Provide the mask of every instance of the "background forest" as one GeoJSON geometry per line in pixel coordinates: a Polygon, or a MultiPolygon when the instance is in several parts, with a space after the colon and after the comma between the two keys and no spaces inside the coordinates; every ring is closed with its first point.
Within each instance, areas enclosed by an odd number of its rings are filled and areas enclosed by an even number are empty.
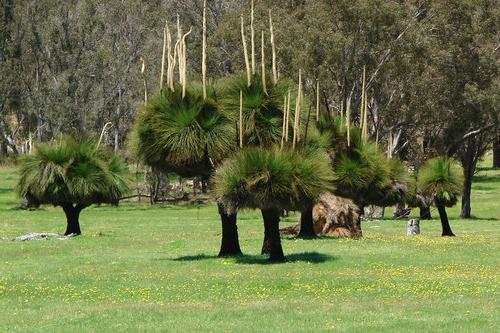
{"type": "MultiPolygon", "coordinates": [[[[472,178],[478,161],[493,147],[495,167],[500,167],[499,95],[500,9],[495,0],[473,1],[424,1],[256,0],[256,31],[268,29],[268,8],[273,10],[279,77],[294,78],[301,68],[305,78],[304,92],[314,100],[317,79],[320,83],[320,111],[332,115],[339,114],[347,97],[351,96],[354,123],[359,122],[363,67],[366,66],[368,105],[369,136],[383,146],[388,156],[397,156],[418,168],[425,159],[439,155],[455,156],[465,169],[461,217],[471,217],[470,199],[472,178]]],[[[46,142],[65,134],[83,132],[98,136],[105,124],[111,121],[112,127],[102,142],[118,151],[123,150],[137,110],[144,103],[144,78],[152,94],[158,92],[165,19],[173,30],[178,13],[184,27],[193,26],[193,31],[188,37],[188,77],[201,77],[202,1],[182,1],[164,0],[146,1],[130,0],[112,1],[2,0],[0,11],[0,142],[2,159],[28,151],[34,142],[46,142]],[[141,72],[142,58],[145,65],[144,77],[141,72]]],[[[208,0],[207,7],[208,77],[215,79],[245,70],[238,20],[242,12],[248,17],[248,1],[224,0],[208,0]]]]}

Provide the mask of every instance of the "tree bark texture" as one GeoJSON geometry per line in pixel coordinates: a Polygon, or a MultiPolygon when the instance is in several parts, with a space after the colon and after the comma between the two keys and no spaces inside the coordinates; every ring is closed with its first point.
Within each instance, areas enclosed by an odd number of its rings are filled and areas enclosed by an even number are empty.
{"type": "Polygon", "coordinates": [[[273,262],[284,262],[285,259],[281,243],[279,228],[280,214],[281,213],[280,209],[272,208],[268,209],[263,209],[261,210],[264,222],[265,244],[267,244],[269,251],[269,260],[273,262]]]}

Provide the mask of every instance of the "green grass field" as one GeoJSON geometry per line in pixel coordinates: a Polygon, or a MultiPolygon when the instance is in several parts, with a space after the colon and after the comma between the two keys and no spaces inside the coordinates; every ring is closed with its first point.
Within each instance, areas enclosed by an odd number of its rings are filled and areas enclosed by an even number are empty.
{"type": "MultiPolygon", "coordinates": [[[[66,240],[0,241],[0,332],[81,332],[138,331],[285,332],[335,331],[344,332],[498,332],[500,328],[500,255],[500,171],[484,170],[477,175],[473,191],[473,213],[477,218],[470,220],[458,220],[458,206],[449,211],[452,227],[458,238],[441,238],[438,220],[421,222],[422,235],[412,238],[406,237],[406,221],[368,221],[363,224],[364,238],[359,240],[322,238],[315,240],[283,239],[283,246],[289,262],[282,264],[268,264],[259,254],[264,230],[258,211],[246,211],[239,215],[240,241],[245,257],[226,259],[217,258],[220,238],[220,227],[216,207],[154,206],[143,204],[124,204],[117,208],[106,206],[89,208],[81,214],[82,236],[66,240]]],[[[18,203],[13,190],[17,175],[12,167],[0,167],[0,237],[9,238],[30,232],[65,232],[65,218],[61,209],[47,206],[37,211],[14,210],[18,203]]],[[[297,219],[292,215],[282,225],[289,225],[297,219]]]]}

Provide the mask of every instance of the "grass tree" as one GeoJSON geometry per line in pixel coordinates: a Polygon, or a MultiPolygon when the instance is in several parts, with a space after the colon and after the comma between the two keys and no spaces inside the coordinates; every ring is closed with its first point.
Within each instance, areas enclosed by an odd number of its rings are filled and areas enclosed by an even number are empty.
{"type": "Polygon", "coordinates": [[[195,84],[188,87],[183,98],[181,89],[167,90],[151,98],[145,106],[140,109],[136,119],[134,144],[137,155],[147,164],[164,171],[175,172],[184,177],[199,176],[209,177],[212,172],[214,165],[222,160],[235,145],[235,133],[234,124],[218,106],[216,91],[213,87],[208,89],[209,98],[204,99],[202,88],[195,84]]]}
{"type": "MultiPolygon", "coordinates": [[[[269,85],[264,92],[264,85],[262,76],[258,75],[251,76],[249,80],[246,76],[236,75],[225,79],[221,82],[223,99],[222,97],[221,106],[238,128],[237,140],[239,148],[248,147],[269,147],[279,144],[282,138],[283,122],[285,115],[282,106],[282,99],[287,88],[285,82],[269,85]]],[[[237,230],[236,225],[236,213],[237,209],[226,201],[226,206],[232,213],[230,217],[235,224],[231,223],[232,229],[237,230]]],[[[226,234],[223,229],[222,238],[222,243],[227,242],[226,234]]]]}
{"type": "Polygon", "coordinates": [[[115,155],[97,147],[94,141],[87,139],[66,138],[54,143],[38,145],[31,154],[24,156],[20,163],[20,178],[16,188],[20,197],[27,197],[41,204],[50,204],[61,207],[66,215],[67,223],[65,235],[74,234],[81,235],[79,216],[83,209],[93,204],[108,203],[116,204],[121,197],[129,191],[127,165],[115,155]]]}
{"type": "Polygon", "coordinates": [[[329,134],[331,141],[330,150],[332,157],[335,176],[334,185],[334,194],[352,199],[359,208],[361,217],[365,206],[372,204],[382,206],[388,206],[398,202],[402,202],[408,190],[409,181],[406,169],[402,163],[394,159],[387,159],[377,145],[363,137],[362,130],[351,126],[347,132],[345,122],[342,118],[329,119],[322,117],[316,126],[320,132],[329,134]]]}
{"type": "Polygon", "coordinates": [[[333,176],[327,155],[318,150],[305,153],[288,149],[249,147],[237,153],[233,158],[228,160],[217,170],[214,181],[217,194],[228,204],[238,209],[248,208],[261,210],[264,222],[264,246],[269,254],[270,261],[281,262],[285,260],[281,244],[279,229],[279,222],[282,209],[297,210],[303,209],[305,204],[316,199],[320,194],[329,189],[333,176]]]}
{"type": "Polygon", "coordinates": [[[384,155],[378,149],[375,145],[369,142],[361,142],[355,146],[352,146],[345,151],[337,152],[334,157],[333,166],[335,174],[335,192],[341,196],[351,198],[359,207],[362,213],[364,207],[378,200],[382,195],[382,190],[387,186],[389,173],[389,169],[384,155]]]}
{"type": "MultiPolygon", "coordinates": [[[[136,120],[134,144],[136,153],[146,164],[165,172],[175,172],[181,176],[188,177],[200,176],[206,178],[211,176],[215,167],[236,148],[236,132],[233,120],[219,107],[217,91],[213,86],[204,88],[194,83],[187,87],[184,92],[178,88],[165,90],[153,98],[140,110],[136,120]],[[207,97],[203,98],[206,90],[207,97]]],[[[219,254],[221,256],[241,254],[236,223],[236,212],[229,207],[225,207],[221,201],[218,206],[221,217],[223,237],[219,254]]]]}
{"type": "MultiPolygon", "coordinates": [[[[241,135],[244,146],[263,147],[272,147],[273,145],[290,146],[302,149],[306,144],[296,145],[302,137],[299,129],[307,126],[306,114],[298,112],[300,105],[304,106],[308,104],[307,99],[302,98],[302,102],[298,101],[299,91],[290,88],[293,84],[286,80],[277,81],[273,79],[272,84],[265,84],[265,75],[254,75],[250,80],[237,76],[229,79],[226,83],[224,108],[235,114],[240,105],[239,97],[242,96],[242,126],[241,135]],[[291,111],[292,100],[296,100],[295,110],[291,111]]],[[[301,220],[311,222],[305,224],[308,228],[302,228],[299,237],[309,238],[315,235],[312,226],[312,212],[313,202],[308,202],[307,205],[303,205],[301,211],[301,220]]],[[[267,253],[267,248],[263,245],[263,253],[267,253]]],[[[302,135],[307,133],[307,129],[302,131],[302,135]]]]}
{"type": "Polygon", "coordinates": [[[442,236],[455,236],[451,229],[446,211],[446,207],[450,207],[455,205],[461,192],[463,181],[463,174],[460,165],[453,159],[443,157],[439,157],[428,160],[419,171],[418,184],[423,194],[433,198],[433,205],[437,207],[442,225],[442,236]]]}

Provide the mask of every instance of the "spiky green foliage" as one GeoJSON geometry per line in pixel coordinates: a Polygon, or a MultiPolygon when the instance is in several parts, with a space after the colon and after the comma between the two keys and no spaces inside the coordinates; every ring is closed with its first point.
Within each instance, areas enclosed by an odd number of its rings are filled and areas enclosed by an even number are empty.
{"type": "Polygon", "coordinates": [[[379,204],[384,195],[384,191],[388,185],[389,179],[389,167],[385,157],[375,144],[368,142],[361,141],[343,151],[336,152],[333,163],[333,167],[335,175],[335,194],[352,199],[357,203],[362,205],[371,204],[379,204]]]}
{"type": "MultiPolygon", "coordinates": [[[[287,84],[267,85],[267,96],[264,92],[261,77],[257,75],[253,77],[251,86],[248,86],[246,77],[242,76],[235,76],[225,80],[224,85],[224,97],[222,101],[224,109],[237,121],[239,121],[240,99],[240,90],[243,94],[243,113],[244,135],[244,142],[245,146],[249,145],[262,146],[269,146],[280,142],[282,135],[283,107],[283,101],[286,91],[287,84]]],[[[290,135],[292,132],[293,114],[290,117],[290,135]]],[[[294,104],[292,101],[292,109],[294,104]]]]}
{"type": "Polygon", "coordinates": [[[89,205],[95,203],[115,203],[125,194],[129,191],[128,180],[128,169],[125,163],[116,156],[109,153],[102,149],[97,149],[94,141],[87,139],[66,138],[54,143],[38,145],[31,154],[22,157],[20,164],[20,175],[17,190],[19,196],[32,198],[41,204],[51,204],[55,205],[72,204],[89,205]]]}
{"type": "Polygon", "coordinates": [[[385,186],[381,191],[382,195],[380,198],[380,202],[376,204],[382,206],[389,206],[405,202],[406,196],[409,190],[410,182],[410,178],[408,173],[407,168],[401,161],[395,158],[387,159],[388,167],[388,181],[385,186]]]}
{"type": "Polygon", "coordinates": [[[462,188],[463,182],[463,173],[458,162],[452,159],[444,157],[437,157],[426,161],[419,171],[418,184],[424,194],[433,197],[435,206],[445,206],[450,207],[456,204],[462,188]]]}
{"type": "MultiPolygon", "coordinates": [[[[327,133],[331,136],[332,140],[332,145],[334,144],[338,145],[346,139],[347,133],[345,122],[343,118],[339,117],[335,117],[331,118],[326,114],[324,113],[320,115],[319,121],[315,122],[315,126],[320,133],[327,133]]],[[[347,141],[345,144],[347,145],[347,141]]]]}
{"type": "Polygon", "coordinates": [[[331,142],[333,141],[332,136],[330,132],[322,132],[317,129],[313,124],[310,124],[306,134],[308,135],[303,138],[302,145],[300,145],[300,148],[303,149],[323,150],[329,154],[333,154],[334,152],[331,142]]]}
{"type": "Polygon", "coordinates": [[[214,181],[216,192],[223,201],[238,208],[281,208],[293,210],[302,209],[305,205],[314,200],[322,193],[331,189],[333,175],[328,156],[320,150],[312,149],[305,151],[294,151],[287,149],[272,148],[268,149],[250,147],[239,152],[231,159],[225,162],[217,171],[214,177],[214,181]]]}
{"type": "Polygon", "coordinates": [[[371,204],[383,206],[388,206],[403,201],[408,189],[409,180],[406,168],[401,162],[395,159],[387,159],[376,144],[362,139],[361,130],[355,126],[350,129],[350,145],[347,144],[347,133],[345,121],[339,117],[330,118],[324,114],[316,124],[317,130],[331,139],[328,151],[332,153],[335,176],[335,194],[350,198],[361,205],[371,204]]]}
{"type": "Polygon", "coordinates": [[[330,149],[338,152],[356,148],[363,144],[364,140],[362,140],[361,129],[353,126],[350,129],[350,145],[348,148],[347,135],[347,131],[345,119],[340,117],[336,116],[332,118],[325,114],[321,114],[319,122],[315,122],[315,126],[320,133],[329,135],[331,139],[330,145],[330,149]]]}
{"type": "Polygon", "coordinates": [[[136,120],[135,130],[135,149],[137,156],[147,164],[166,171],[173,171],[185,176],[208,175],[213,169],[213,163],[218,163],[234,149],[236,145],[235,124],[222,112],[217,103],[216,89],[212,87],[208,89],[209,97],[204,101],[202,91],[198,84],[194,84],[188,87],[184,99],[179,87],[173,92],[167,89],[161,94],[154,97],[140,110],[136,120]]]}

